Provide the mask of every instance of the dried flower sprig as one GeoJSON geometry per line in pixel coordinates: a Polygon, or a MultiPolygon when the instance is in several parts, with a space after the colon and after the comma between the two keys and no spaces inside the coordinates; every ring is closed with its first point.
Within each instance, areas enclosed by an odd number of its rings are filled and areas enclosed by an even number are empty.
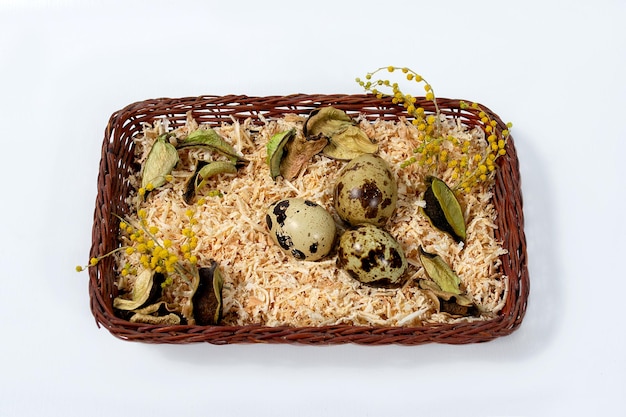
{"type": "MultiPolygon", "coordinates": [[[[80,272],[89,267],[95,266],[103,259],[123,251],[128,256],[135,254],[139,255],[137,261],[133,264],[127,262],[121,267],[120,275],[124,277],[131,275],[138,275],[138,268],[162,274],[166,277],[161,287],[169,286],[173,281],[172,275],[176,274],[186,283],[191,285],[193,278],[197,273],[197,266],[198,258],[193,253],[199,242],[193,227],[197,222],[194,211],[190,207],[185,214],[189,221],[188,225],[182,228],[181,235],[185,238],[177,251],[174,247],[172,241],[168,239],[161,239],[157,237],[160,231],[158,227],[147,225],[147,212],[143,209],[139,209],[137,213],[138,221],[134,222],[128,218],[122,218],[118,216],[120,233],[120,238],[123,243],[120,247],[98,257],[91,258],[89,264],[85,266],[77,266],[76,271],[80,272]]],[[[201,199],[198,204],[204,203],[201,199]]]]}
{"type": "Polygon", "coordinates": [[[425,99],[433,102],[436,110],[436,114],[440,114],[432,86],[419,74],[405,67],[402,68],[398,67],[390,66],[388,67],[381,67],[370,73],[366,74],[364,81],[356,77],[356,82],[367,91],[371,92],[378,98],[385,96],[391,96],[393,104],[398,104],[406,108],[407,113],[413,117],[412,123],[417,126],[418,130],[428,135],[433,134],[438,120],[434,115],[427,116],[423,107],[414,107],[418,99],[414,96],[403,93],[397,82],[392,83],[387,79],[379,79],[373,80],[373,76],[382,71],[387,71],[391,73],[398,70],[405,74],[406,80],[418,83],[422,83],[425,93],[425,99]]]}
{"type": "Polygon", "coordinates": [[[130,256],[135,253],[139,254],[138,265],[132,266],[127,262],[119,272],[123,276],[135,274],[138,266],[145,270],[149,270],[166,275],[162,286],[166,287],[173,282],[173,274],[180,276],[184,282],[190,283],[192,278],[195,274],[195,266],[197,262],[197,257],[191,253],[197,247],[197,238],[192,227],[197,221],[193,216],[193,211],[189,208],[186,214],[189,219],[189,225],[182,228],[181,233],[186,239],[176,251],[171,240],[167,239],[160,240],[157,236],[161,232],[157,226],[149,226],[146,221],[146,211],[141,208],[138,212],[139,222],[134,225],[127,221],[120,221],[120,229],[123,241],[127,243],[125,253],[130,256]]]}
{"type": "MultiPolygon", "coordinates": [[[[459,184],[459,188],[468,191],[473,185],[487,180],[490,173],[496,170],[495,161],[506,154],[506,146],[510,130],[513,126],[511,122],[506,123],[507,128],[500,131],[500,137],[498,137],[497,122],[490,117],[476,102],[470,103],[460,101],[460,108],[463,110],[470,109],[479,110],[478,116],[481,120],[482,128],[485,133],[488,144],[482,154],[477,153],[473,157],[473,164],[467,163],[468,169],[465,170],[464,176],[459,184]]],[[[465,144],[462,150],[466,153],[469,145],[465,144]]],[[[460,178],[460,171],[454,171],[453,174],[460,178]]]]}
{"type": "Polygon", "coordinates": [[[476,148],[471,142],[446,134],[443,122],[446,118],[441,114],[433,88],[421,75],[406,67],[387,66],[379,68],[372,72],[366,74],[365,79],[356,78],[356,82],[367,91],[379,98],[391,96],[393,104],[398,104],[405,108],[412,124],[416,126],[420,143],[413,151],[414,155],[403,162],[400,167],[405,168],[415,163],[425,168],[433,175],[447,169],[451,170],[450,178],[456,183],[451,188],[468,192],[476,185],[487,180],[496,167],[495,162],[498,158],[506,154],[506,145],[512,123],[507,123],[507,129],[498,130],[497,122],[476,103],[468,103],[461,101],[460,106],[461,110],[478,110],[481,126],[488,143],[484,148],[476,148]],[[424,108],[417,106],[417,98],[402,91],[398,83],[383,78],[373,79],[379,72],[402,73],[407,81],[422,84],[425,92],[424,99],[433,103],[434,114],[426,112],[424,108]],[[452,159],[451,155],[462,155],[452,159]],[[452,152],[454,149],[461,152],[452,152]]]}

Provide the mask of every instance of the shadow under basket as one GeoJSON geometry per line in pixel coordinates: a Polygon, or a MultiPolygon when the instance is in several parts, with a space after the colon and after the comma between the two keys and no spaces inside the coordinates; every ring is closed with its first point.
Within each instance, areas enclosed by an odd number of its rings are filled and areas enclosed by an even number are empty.
{"type": "MultiPolygon", "coordinates": [[[[529,291],[529,280],[518,160],[512,137],[508,137],[507,154],[498,159],[493,197],[493,201],[497,214],[495,235],[507,251],[501,258],[501,272],[509,278],[509,286],[504,307],[495,318],[479,321],[450,324],[434,324],[415,327],[387,327],[340,325],[308,327],[249,325],[244,326],[150,325],[130,322],[115,315],[112,301],[117,295],[115,262],[112,257],[105,257],[95,266],[89,268],[89,289],[91,310],[99,327],[103,326],[118,338],[137,342],[179,344],[201,342],[216,344],[251,343],[343,344],[382,345],[388,344],[415,345],[427,343],[463,344],[489,341],[510,334],[520,326],[525,313],[529,291]]],[[[296,94],[287,96],[252,97],[239,95],[152,99],[132,104],[113,114],[110,119],[105,131],[98,177],[98,192],[95,207],[90,256],[96,257],[119,247],[119,220],[115,215],[125,215],[131,212],[126,198],[134,191],[127,177],[141,168],[134,161],[134,137],[141,134],[145,124],[152,124],[159,119],[167,118],[174,129],[185,124],[188,111],[198,123],[215,126],[249,118],[260,124],[263,119],[279,118],[289,113],[304,115],[319,107],[331,105],[355,116],[360,114],[371,120],[395,120],[406,115],[402,107],[394,104],[388,98],[378,99],[371,95],[313,95],[296,94]]],[[[498,135],[507,127],[498,116],[482,105],[479,109],[461,107],[462,100],[438,98],[437,102],[440,112],[448,117],[458,118],[467,126],[483,126],[479,113],[482,109],[497,124],[495,130],[498,135]]],[[[434,103],[419,97],[415,106],[424,108],[427,114],[435,112],[434,103]]]]}

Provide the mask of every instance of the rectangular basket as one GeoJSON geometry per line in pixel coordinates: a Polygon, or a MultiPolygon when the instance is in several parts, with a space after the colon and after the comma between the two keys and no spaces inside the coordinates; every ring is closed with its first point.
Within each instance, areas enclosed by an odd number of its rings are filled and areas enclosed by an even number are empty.
{"type": "MultiPolygon", "coordinates": [[[[243,326],[149,325],[130,322],[116,316],[113,309],[113,299],[117,296],[115,264],[112,257],[107,257],[89,270],[89,288],[91,309],[98,326],[103,326],[118,338],[131,341],[177,344],[199,342],[218,344],[245,343],[279,343],[324,344],[354,343],[368,345],[398,344],[411,345],[430,343],[464,344],[488,341],[511,333],[519,327],[525,313],[529,289],[529,281],[518,160],[512,137],[509,136],[506,155],[498,159],[493,201],[497,214],[495,235],[507,251],[501,258],[501,272],[509,278],[509,287],[504,308],[492,319],[468,323],[426,325],[418,327],[386,327],[341,325],[309,327],[247,325],[243,326]]],[[[90,256],[95,257],[119,247],[119,220],[115,215],[126,215],[131,211],[125,200],[132,190],[127,177],[141,168],[134,161],[134,137],[142,133],[144,124],[153,124],[157,119],[168,118],[173,129],[185,124],[187,112],[191,111],[194,119],[201,123],[214,126],[248,118],[261,123],[261,119],[279,118],[288,113],[304,115],[321,106],[331,105],[353,115],[361,114],[370,119],[396,120],[404,114],[404,109],[385,98],[378,99],[371,95],[298,95],[255,97],[237,95],[155,99],[134,103],[113,114],[106,128],[102,149],[98,180],[98,192],[95,207],[90,256]]],[[[459,118],[466,126],[480,125],[479,109],[467,108],[461,109],[460,100],[437,98],[439,111],[449,117],[459,118]]],[[[415,106],[421,106],[430,114],[435,110],[432,102],[419,97],[415,106]]],[[[479,107],[498,123],[498,130],[507,128],[499,117],[484,106],[479,107]]]]}

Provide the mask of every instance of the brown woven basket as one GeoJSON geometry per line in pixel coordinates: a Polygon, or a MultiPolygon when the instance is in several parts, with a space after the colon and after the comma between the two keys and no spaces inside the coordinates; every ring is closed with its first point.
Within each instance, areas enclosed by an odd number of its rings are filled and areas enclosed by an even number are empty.
{"type": "MultiPolygon", "coordinates": [[[[113,300],[117,295],[114,261],[110,256],[89,269],[89,286],[91,309],[98,325],[104,326],[115,336],[125,340],[153,343],[168,343],[177,344],[199,342],[219,344],[263,342],[268,343],[330,344],[353,343],[368,345],[398,344],[415,345],[433,342],[452,344],[483,342],[509,334],[519,327],[525,313],[529,289],[529,281],[518,161],[512,137],[509,137],[507,154],[499,159],[493,201],[498,214],[496,235],[508,253],[502,256],[502,273],[509,277],[510,283],[505,305],[496,318],[478,322],[414,327],[378,327],[343,325],[313,327],[269,326],[254,325],[242,326],[149,325],[129,322],[116,316],[113,310],[113,300]]],[[[369,119],[396,120],[405,110],[386,99],[377,99],[371,95],[299,95],[252,97],[244,96],[205,96],[189,98],[148,100],[132,104],[112,115],[105,131],[99,173],[90,256],[95,257],[119,247],[119,220],[115,215],[126,215],[131,211],[125,199],[132,191],[127,177],[141,168],[134,163],[134,148],[133,137],[141,133],[144,123],[152,124],[156,119],[166,117],[174,128],[184,125],[188,110],[198,122],[214,126],[237,119],[282,117],[286,113],[307,114],[318,106],[332,105],[351,114],[363,114],[369,119]]],[[[460,108],[460,100],[437,98],[440,111],[448,116],[460,118],[464,124],[471,126],[480,125],[479,110],[460,108]]],[[[497,130],[507,129],[501,119],[487,108],[480,106],[498,125],[497,130]]],[[[416,106],[421,106],[428,112],[434,112],[433,102],[418,98],[416,106]]]]}

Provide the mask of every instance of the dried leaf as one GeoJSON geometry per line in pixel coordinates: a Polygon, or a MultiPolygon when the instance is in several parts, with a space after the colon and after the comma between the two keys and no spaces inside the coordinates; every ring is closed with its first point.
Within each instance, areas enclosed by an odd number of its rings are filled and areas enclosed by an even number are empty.
{"type": "Polygon", "coordinates": [[[154,315],[162,315],[167,314],[173,311],[169,309],[167,303],[162,301],[156,303],[148,305],[142,308],[133,310],[134,313],[154,315]]]}
{"type": "Polygon", "coordinates": [[[324,155],[334,159],[345,160],[351,160],[365,153],[372,154],[378,152],[378,145],[371,142],[369,138],[358,126],[348,125],[343,129],[338,131],[331,137],[328,145],[323,150],[324,155]]]}
{"type": "Polygon", "coordinates": [[[440,300],[440,310],[442,313],[446,313],[457,316],[476,316],[479,312],[478,308],[466,297],[460,295],[458,296],[454,296],[449,300],[440,300]],[[469,301],[469,305],[465,305],[468,303],[469,301]]]}
{"type": "Polygon", "coordinates": [[[466,240],[466,230],[465,221],[461,207],[452,190],[440,179],[431,176],[427,180],[429,184],[424,194],[424,200],[427,204],[422,210],[435,227],[449,234],[458,242],[466,240]]]}
{"type": "Polygon", "coordinates": [[[192,204],[196,194],[197,180],[200,170],[209,163],[205,161],[198,161],[196,168],[194,172],[187,180],[185,184],[185,190],[183,193],[183,200],[188,204],[192,204]]]}
{"type": "Polygon", "coordinates": [[[456,316],[473,316],[478,314],[479,310],[469,297],[463,294],[453,294],[442,291],[434,281],[428,280],[420,280],[419,286],[434,303],[437,311],[450,314],[456,316]]]}
{"type": "Polygon", "coordinates": [[[202,166],[197,175],[202,178],[202,181],[197,185],[197,189],[201,188],[205,184],[205,180],[213,176],[220,174],[228,173],[233,174],[237,172],[237,168],[236,165],[228,161],[212,161],[202,166]]]}
{"type": "Polygon", "coordinates": [[[136,313],[131,316],[132,317],[128,320],[133,323],[137,323],[159,325],[176,325],[181,324],[181,317],[173,313],[170,313],[164,316],[156,316],[145,314],[136,313]]]}
{"type": "Polygon", "coordinates": [[[295,129],[280,132],[272,136],[270,140],[266,145],[266,152],[267,154],[266,161],[270,169],[270,174],[273,179],[281,175],[280,170],[280,166],[284,152],[284,148],[287,143],[295,134],[295,129]]]}
{"type": "Polygon", "coordinates": [[[179,161],[179,156],[176,148],[167,140],[168,134],[158,136],[148,155],[143,167],[141,187],[145,189],[149,185],[153,188],[158,188],[166,182],[166,176],[170,174],[173,169],[179,161]]]}
{"type": "Polygon", "coordinates": [[[116,297],[113,301],[114,308],[121,310],[135,310],[143,306],[148,304],[158,296],[160,292],[161,284],[164,280],[164,274],[156,273],[152,270],[146,269],[137,276],[129,298],[116,297]]]}
{"type": "Polygon", "coordinates": [[[349,160],[365,153],[375,153],[378,149],[378,145],[371,142],[369,138],[344,111],[329,106],[312,112],[304,125],[303,132],[306,137],[312,137],[321,135],[328,138],[329,142],[323,151],[324,155],[334,159],[349,160]]]}
{"type": "Polygon", "coordinates": [[[328,139],[323,136],[311,136],[306,138],[297,135],[292,139],[286,143],[284,156],[280,164],[280,173],[285,179],[290,180],[296,177],[300,172],[313,157],[324,149],[328,143],[328,139]]]}
{"type": "Polygon", "coordinates": [[[210,129],[198,129],[192,132],[184,139],[178,142],[177,148],[180,149],[191,147],[204,147],[218,152],[226,156],[234,163],[247,163],[248,161],[239,155],[235,149],[227,142],[214,130],[209,128],[210,129]]]}
{"type": "Polygon", "coordinates": [[[311,112],[303,127],[303,134],[306,136],[316,136],[320,134],[331,138],[335,133],[337,131],[341,129],[347,124],[353,124],[352,119],[343,111],[330,106],[328,106],[311,112]]]}
{"type": "Polygon", "coordinates": [[[439,287],[442,291],[453,294],[462,294],[460,287],[461,280],[445,261],[438,255],[426,252],[420,245],[420,261],[428,277],[432,279],[439,287]]]}
{"type": "Polygon", "coordinates": [[[160,325],[174,325],[181,324],[183,321],[179,315],[170,310],[165,302],[162,301],[143,308],[132,311],[129,321],[135,323],[153,324],[160,325]]]}
{"type": "Polygon", "coordinates": [[[212,259],[211,266],[198,269],[199,278],[197,287],[192,298],[194,321],[199,325],[216,325],[221,321],[223,310],[223,301],[222,296],[223,282],[223,278],[217,262],[212,259]]]}
{"type": "Polygon", "coordinates": [[[187,204],[191,204],[197,193],[205,184],[207,179],[215,175],[226,173],[236,173],[237,169],[236,165],[229,161],[215,161],[209,162],[203,161],[199,161],[194,172],[188,179],[185,185],[185,191],[183,194],[183,199],[187,204]]]}

